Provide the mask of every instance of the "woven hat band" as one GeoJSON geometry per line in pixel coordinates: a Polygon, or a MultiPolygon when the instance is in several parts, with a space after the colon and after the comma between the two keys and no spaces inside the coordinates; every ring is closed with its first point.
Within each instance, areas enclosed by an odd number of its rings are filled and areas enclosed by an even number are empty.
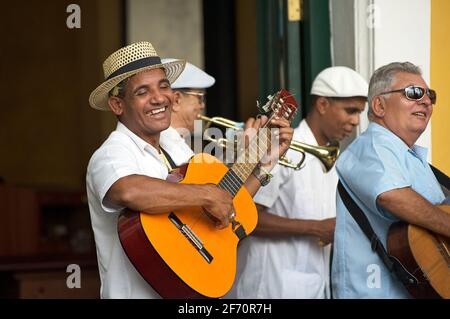
{"type": "Polygon", "coordinates": [[[131,71],[135,70],[148,66],[161,64],[161,60],[159,56],[154,56],[152,57],[148,57],[133,61],[123,66],[108,76],[106,80],[108,80],[112,78],[128,72],[131,71]]]}

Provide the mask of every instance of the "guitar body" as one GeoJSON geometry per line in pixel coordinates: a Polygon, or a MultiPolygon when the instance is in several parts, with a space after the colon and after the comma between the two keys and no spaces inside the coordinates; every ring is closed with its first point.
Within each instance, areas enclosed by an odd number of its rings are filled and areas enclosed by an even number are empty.
{"type": "MultiPolygon", "coordinates": [[[[128,212],[120,216],[118,224],[119,237],[124,249],[134,266],[148,283],[164,298],[217,298],[222,296],[230,290],[235,279],[237,247],[239,240],[231,225],[224,229],[219,230],[199,207],[182,209],[162,214],[152,214],[128,212]],[[203,255],[177,226],[173,218],[174,214],[177,221],[188,226],[197,239],[201,240],[206,251],[203,255]]],[[[203,153],[193,156],[184,171],[184,177],[179,183],[186,184],[218,184],[224,175],[228,172],[228,167],[211,155],[203,153]]],[[[240,223],[247,235],[253,231],[257,223],[257,210],[252,198],[243,186],[237,193],[233,200],[236,215],[235,220],[240,223]]]]}
{"type": "MultiPolygon", "coordinates": [[[[421,227],[400,222],[392,225],[388,234],[387,249],[389,254],[396,257],[409,272],[416,277],[418,281],[418,285],[410,285],[405,287],[414,298],[450,298],[450,257],[449,253],[450,245],[450,239],[444,236],[438,235],[421,227]]],[[[439,207],[450,214],[450,206],[444,205],[439,207]]]]}

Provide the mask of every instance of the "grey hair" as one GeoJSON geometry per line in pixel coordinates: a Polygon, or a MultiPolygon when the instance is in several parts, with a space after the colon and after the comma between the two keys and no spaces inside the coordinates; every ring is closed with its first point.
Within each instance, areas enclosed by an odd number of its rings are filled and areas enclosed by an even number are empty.
{"type": "Polygon", "coordinates": [[[377,96],[384,92],[389,91],[397,73],[401,72],[419,75],[423,75],[422,74],[421,68],[409,62],[393,62],[377,69],[373,74],[370,80],[368,94],[368,104],[369,102],[368,115],[370,121],[372,114],[372,99],[377,96]]]}

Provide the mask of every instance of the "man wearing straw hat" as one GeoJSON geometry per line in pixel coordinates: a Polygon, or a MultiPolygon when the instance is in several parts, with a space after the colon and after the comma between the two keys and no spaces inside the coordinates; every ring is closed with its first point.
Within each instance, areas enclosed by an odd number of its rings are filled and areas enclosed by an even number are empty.
{"type": "MultiPolygon", "coordinates": [[[[150,42],[138,42],[120,49],[109,56],[103,65],[106,80],[92,92],[89,98],[89,103],[94,109],[112,111],[118,118],[117,128],[93,155],[88,165],[86,181],[91,220],[95,238],[101,283],[101,298],[159,298],[158,294],[148,285],[131,264],[121,246],[117,232],[117,222],[120,212],[126,208],[153,214],[161,213],[185,207],[201,206],[211,217],[219,228],[227,227],[233,213],[232,198],[227,192],[211,184],[198,185],[169,183],[165,181],[169,171],[168,165],[171,161],[176,165],[187,162],[192,155],[175,142],[165,142],[160,139],[160,132],[168,128],[170,124],[173,94],[170,84],[175,81],[184,68],[185,62],[179,60],[163,64],[150,42]]],[[[293,132],[286,120],[274,120],[273,125],[280,126],[279,135],[279,154],[285,152],[289,145],[293,132]]],[[[253,196],[261,184],[256,176],[251,176],[245,183],[247,189],[253,196]]],[[[253,127],[258,128],[266,119],[253,121],[253,127]]]]}

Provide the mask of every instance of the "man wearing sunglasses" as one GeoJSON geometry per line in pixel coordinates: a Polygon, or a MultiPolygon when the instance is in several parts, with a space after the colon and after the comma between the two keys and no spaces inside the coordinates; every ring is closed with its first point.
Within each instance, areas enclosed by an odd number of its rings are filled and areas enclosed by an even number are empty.
{"type": "MultiPolygon", "coordinates": [[[[440,186],[427,163],[427,149],[414,144],[425,130],[432,114],[433,106],[436,101],[436,92],[428,88],[418,67],[408,62],[388,64],[375,71],[370,81],[368,97],[370,123],[368,129],[345,150],[338,160],[336,166],[340,181],[353,200],[363,212],[382,244],[386,247],[388,230],[392,223],[400,220],[423,227],[446,236],[450,236],[450,216],[435,206],[443,201],[445,197],[440,186]]],[[[333,292],[336,298],[411,298],[398,278],[390,272],[376,252],[372,250],[371,243],[347,209],[340,195],[337,195],[337,214],[332,272],[333,292]]]]}

